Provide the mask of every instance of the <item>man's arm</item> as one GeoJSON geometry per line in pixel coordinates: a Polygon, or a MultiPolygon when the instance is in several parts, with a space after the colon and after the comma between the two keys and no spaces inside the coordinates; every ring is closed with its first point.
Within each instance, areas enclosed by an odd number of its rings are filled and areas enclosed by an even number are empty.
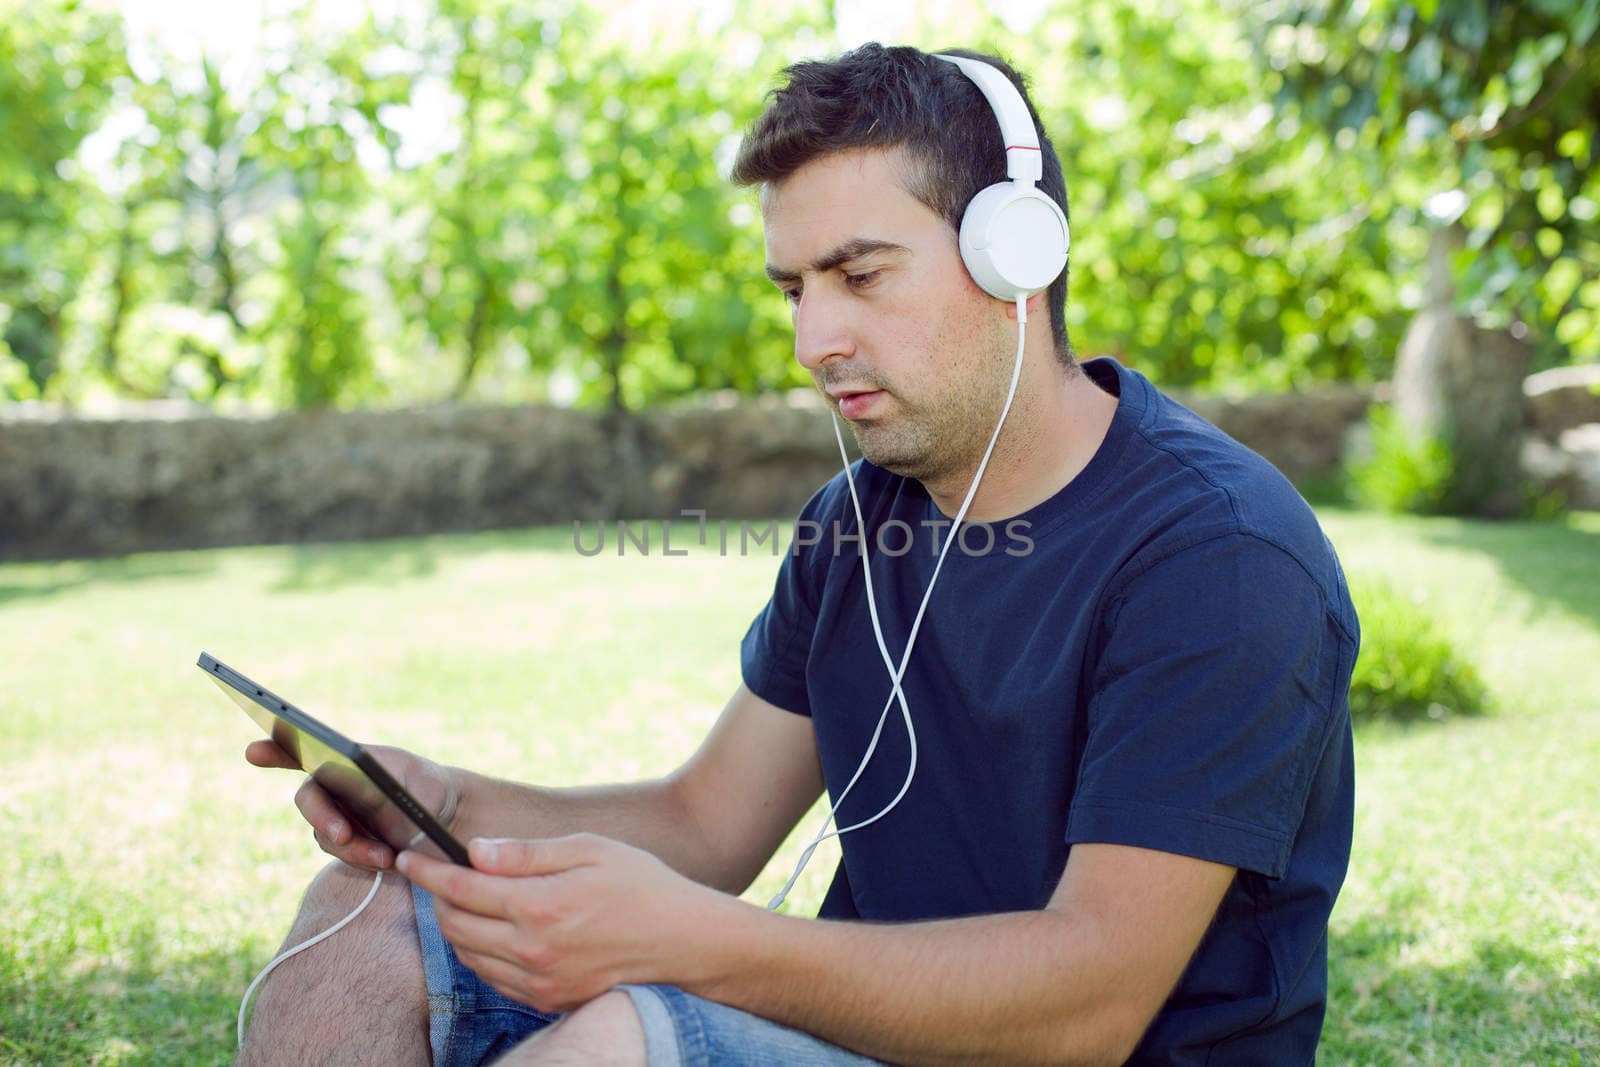
{"type": "MultiPolygon", "coordinates": [[[[664,778],[628,784],[569,788],[546,788],[486,777],[458,768],[440,766],[398,749],[374,749],[377,756],[419,800],[434,809],[462,841],[478,836],[544,838],[587,832],[619,840],[650,852],[693,881],[735,894],[747,887],[823,789],[822,777],[810,718],[780,710],[740,684],[700,749],[678,770],[664,778]]],[[[392,848],[356,834],[352,823],[329,794],[308,777],[294,799],[325,852],[353,865],[384,870],[394,862],[392,848]]],[[[245,757],[256,766],[297,768],[297,763],[269,740],[249,745],[245,757]]]]}
{"type": "Polygon", "coordinates": [[[571,1010],[620,983],[667,982],[880,1059],[916,1064],[1115,1064],[1126,1059],[1176,983],[1234,876],[1234,868],[1162,852],[1111,844],[1075,844],[1061,882],[1047,907],[1038,911],[900,924],[803,920],[780,916],[690,882],[641,850],[596,836],[538,841],[472,841],[474,871],[405,852],[401,870],[433,893],[441,928],[467,964],[507,995],[545,1010],[571,1010]]]}
{"type": "Polygon", "coordinates": [[[454,829],[462,841],[477,837],[547,838],[583,832],[619,840],[650,852],[692,880],[735,895],[747,888],[824,789],[811,719],[776,708],[740,684],[697,752],[680,768],[665,778],[629,784],[556,789],[532,786],[458,771],[462,798],[454,829]]]}
{"type": "Polygon", "coordinates": [[[924,1064],[1014,1063],[1018,1064],[1121,1063],[1129,1055],[1181,975],[1233,878],[1233,868],[1172,854],[1110,844],[1074,845],[1065,873],[1045,910],[907,924],[809,922],[747,911],[714,951],[716,974],[694,991],[883,1060],[924,1064]]]}

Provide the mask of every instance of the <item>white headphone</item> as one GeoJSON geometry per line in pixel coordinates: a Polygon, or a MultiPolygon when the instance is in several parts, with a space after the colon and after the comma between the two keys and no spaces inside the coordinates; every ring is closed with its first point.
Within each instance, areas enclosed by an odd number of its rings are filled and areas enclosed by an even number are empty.
{"type": "Polygon", "coordinates": [[[1037,132],[1021,93],[1000,70],[982,61],[938,53],[933,57],[954,64],[979,88],[998,120],[1006,152],[1008,180],[982,189],[966,207],[959,232],[959,247],[964,263],[976,283],[990,295],[1012,302],[1046,289],[1066,267],[1070,240],[1067,218],[1058,204],[1034,185],[1042,177],[1042,156],[1037,132]]]}

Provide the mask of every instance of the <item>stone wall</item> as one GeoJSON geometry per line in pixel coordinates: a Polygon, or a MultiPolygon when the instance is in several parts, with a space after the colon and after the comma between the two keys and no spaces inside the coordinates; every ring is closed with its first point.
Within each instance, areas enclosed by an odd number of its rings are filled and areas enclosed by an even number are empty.
{"type": "Polygon", "coordinates": [[[1372,387],[1334,384],[1297,392],[1231,397],[1172,391],[1172,395],[1241,442],[1267,458],[1297,484],[1331,476],[1339,470],[1350,428],[1363,420],[1376,392],[1372,387]]]}
{"type": "MultiPolygon", "coordinates": [[[[683,509],[704,509],[712,519],[793,515],[816,487],[838,471],[837,449],[824,407],[809,393],[783,398],[709,403],[618,418],[543,407],[448,407],[357,413],[300,413],[241,418],[156,406],[115,418],[80,418],[18,408],[0,409],[0,559],[60,558],[181,547],[338,540],[618,518],[673,518],[683,509]]],[[[1334,386],[1297,393],[1236,398],[1186,395],[1181,399],[1302,482],[1336,472],[1350,426],[1361,419],[1372,397],[1371,389],[1334,386]]]]}
{"type": "Polygon", "coordinates": [[[656,412],[624,419],[543,407],[457,407],[354,413],[296,413],[254,418],[225,418],[159,408],[120,418],[30,417],[0,410],[0,559],[59,558],[180,547],[354,539],[621,517],[672,517],[688,506],[725,516],[790,515],[837,467],[837,449],[821,409],[773,401],[656,412]]]}
{"type": "Polygon", "coordinates": [[[1556,493],[1572,507],[1600,509],[1600,364],[1556,368],[1531,375],[1524,381],[1527,421],[1531,431],[1524,440],[1520,456],[1525,476],[1556,493]]]}
{"type": "Polygon", "coordinates": [[[1523,391],[1526,400],[1530,425],[1544,438],[1555,441],[1568,431],[1588,425],[1600,424],[1600,363],[1555,368],[1534,374],[1524,380],[1523,391]]]}

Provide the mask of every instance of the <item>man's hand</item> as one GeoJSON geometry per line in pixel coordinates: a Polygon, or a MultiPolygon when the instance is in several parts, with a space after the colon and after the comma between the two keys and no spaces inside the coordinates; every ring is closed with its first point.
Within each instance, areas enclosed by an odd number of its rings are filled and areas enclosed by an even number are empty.
{"type": "Polygon", "coordinates": [[[571,1011],[619,984],[669,981],[684,984],[706,977],[693,973],[704,946],[730,908],[741,907],[736,899],[684,878],[648,852],[591,833],[544,840],[473,839],[468,846],[474,869],[443,863],[416,852],[402,852],[396,866],[409,879],[433,893],[440,929],[466,965],[506,996],[544,1011],[571,1011]]]}
{"type": "MultiPolygon", "coordinates": [[[[296,806],[313,829],[315,839],[324,852],[352,866],[373,870],[389,869],[395,861],[395,850],[390,844],[360,833],[360,823],[341,807],[336,799],[308,776],[295,795],[296,806]]],[[[454,771],[396,747],[366,746],[368,750],[418,802],[433,812],[447,829],[451,829],[461,796],[454,771]]],[[[299,769],[299,764],[273,741],[264,738],[247,745],[244,758],[255,767],[299,769]]]]}

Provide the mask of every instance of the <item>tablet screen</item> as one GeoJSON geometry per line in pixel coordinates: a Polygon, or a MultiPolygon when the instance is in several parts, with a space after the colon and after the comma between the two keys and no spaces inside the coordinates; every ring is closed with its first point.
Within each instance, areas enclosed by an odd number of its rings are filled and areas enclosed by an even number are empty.
{"type": "Polygon", "coordinates": [[[391,775],[357,744],[203,652],[199,664],[219,687],[320,785],[334,795],[351,816],[359,820],[371,836],[399,849],[420,847],[429,854],[466,864],[465,850],[391,775]]]}

